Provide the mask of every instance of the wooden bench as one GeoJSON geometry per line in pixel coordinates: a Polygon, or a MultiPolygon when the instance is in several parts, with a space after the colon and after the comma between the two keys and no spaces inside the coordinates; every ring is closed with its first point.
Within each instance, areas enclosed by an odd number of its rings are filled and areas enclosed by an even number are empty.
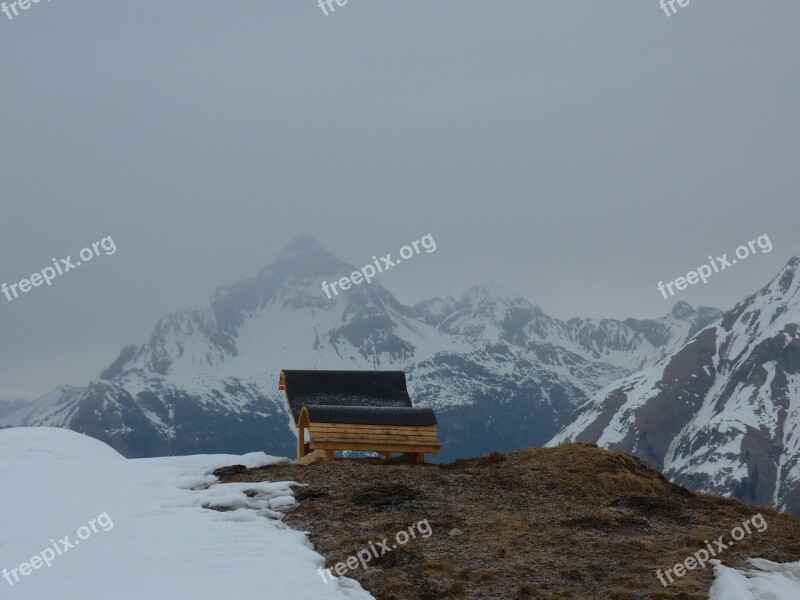
{"type": "Polygon", "coordinates": [[[294,418],[298,436],[297,461],[304,465],[320,460],[333,460],[337,450],[376,452],[388,459],[394,459],[394,453],[400,453],[400,460],[422,463],[427,453],[438,453],[442,447],[437,437],[437,421],[432,409],[413,407],[406,388],[405,374],[401,372],[343,371],[283,371],[281,373],[279,388],[286,392],[287,402],[294,418]]]}

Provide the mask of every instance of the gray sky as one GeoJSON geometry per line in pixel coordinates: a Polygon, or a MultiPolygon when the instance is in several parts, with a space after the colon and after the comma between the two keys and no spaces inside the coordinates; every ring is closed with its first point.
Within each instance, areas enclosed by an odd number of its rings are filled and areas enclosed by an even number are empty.
{"type": "Polygon", "coordinates": [[[656,317],[665,314],[678,299],[726,308],[766,283],[791,256],[800,252],[797,190],[800,176],[800,3],[695,0],[668,18],[654,0],[600,1],[352,0],[326,17],[313,0],[53,2],[35,4],[10,22],[0,12],[0,199],[0,282],[13,283],[109,234],[119,249],[11,302],[0,296],[0,398],[34,397],[61,383],[83,384],[114,359],[123,344],[144,342],[158,319],[169,312],[206,303],[217,286],[252,276],[297,233],[313,233],[334,254],[359,266],[429,232],[439,249],[382,276],[381,283],[407,304],[432,295],[460,294],[471,285],[494,279],[556,316],[656,317]],[[766,232],[774,247],[667,301],[655,290],[658,280],[669,280],[766,232]]]}

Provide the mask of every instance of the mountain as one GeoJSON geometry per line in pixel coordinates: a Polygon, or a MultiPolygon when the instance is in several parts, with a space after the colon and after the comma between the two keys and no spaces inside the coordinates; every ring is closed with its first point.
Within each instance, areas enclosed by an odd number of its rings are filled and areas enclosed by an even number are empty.
{"type": "Polygon", "coordinates": [[[558,346],[592,362],[598,361],[626,369],[638,369],[679,348],[697,331],[720,317],[723,312],[714,308],[702,307],[695,311],[687,302],[678,302],[670,314],[659,320],[572,319],[565,321],[550,317],[521,297],[509,294],[498,297],[483,287],[472,287],[458,302],[452,298],[427,300],[414,306],[415,314],[426,322],[447,333],[477,337],[527,346],[534,343],[558,346]]]}
{"type": "Polygon", "coordinates": [[[693,309],[682,302],[662,320],[555,320],[522,298],[509,294],[494,294],[484,287],[473,287],[459,299],[432,299],[407,308],[377,282],[359,284],[329,300],[320,286],[356,270],[320,247],[314,238],[302,235],[290,241],[273,264],[263,268],[256,277],[219,288],[208,306],[186,310],[160,319],[146,344],[126,346],[100,377],[82,388],[60,387],[1,420],[0,424],[16,426],[52,426],[72,429],[102,440],[129,457],[264,450],[273,454],[293,456],[296,447],[293,426],[277,383],[280,369],[403,369],[406,373],[415,405],[434,407],[439,418],[443,460],[546,443],[594,392],[682,345],[691,334],[722,314],[714,309],[693,309]]]}
{"type": "Polygon", "coordinates": [[[11,401],[0,399],[0,418],[1,418],[14,412],[27,405],[27,401],[23,400],[15,400],[11,401]]]}
{"type": "Polygon", "coordinates": [[[800,256],[793,257],[769,284],[734,307],[719,320],[695,334],[684,346],[650,366],[605,388],[578,410],[574,419],[549,445],[579,440],[634,454],[664,472],[670,480],[696,490],[736,497],[752,504],[767,504],[800,515],[800,256]]]}

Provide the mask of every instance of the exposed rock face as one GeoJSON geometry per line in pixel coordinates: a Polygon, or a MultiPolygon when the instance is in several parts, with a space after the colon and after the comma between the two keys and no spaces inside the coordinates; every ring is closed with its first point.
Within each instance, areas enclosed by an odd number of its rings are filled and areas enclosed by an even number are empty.
{"type": "Polygon", "coordinates": [[[800,256],[793,258],[769,284],[725,314],[722,319],[702,330],[679,350],[643,370],[605,388],[577,412],[575,419],[551,443],[586,441],[636,454],[666,474],[671,480],[697,490],[737,497],[752,504],[769,504],[800,515],[800,324],[800,256]]]}

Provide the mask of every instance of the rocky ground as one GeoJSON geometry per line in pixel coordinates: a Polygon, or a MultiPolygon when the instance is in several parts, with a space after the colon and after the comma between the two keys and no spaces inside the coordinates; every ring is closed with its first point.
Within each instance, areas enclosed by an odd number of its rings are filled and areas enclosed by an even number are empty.
{"type": "Polygon", "coordinates": [[[693,493],[672,484],[638,458],[582,444],[573,444],[556,448],[529,449],[440,465],[378,464],[341,460],[304,467],[289,463],[250,470],[234,466],[216,472],[223,481],[294,481],[307,485],[296,490],[298,505],[287,511],[286,522],[292,527],[310,532],[310,540],[332,568],[363,550],[367,567],[346,568],[346,576],[357,580],[379,600],[430,600],[443,598],[498,599],[706,599],[714,577],[711,567],[692,569],[665,588],[656,575],[711,544],[722,535],[729,544],[731,530],[761,512],[768,527],[761,534],[750,524],[751,533],[717,556],[725,565],[741,567],[748,556],[783,562],[800,560],[800,520],[770,509],[693,493]],[[422,522],[404,544],[396,534],[422,522]]]}

